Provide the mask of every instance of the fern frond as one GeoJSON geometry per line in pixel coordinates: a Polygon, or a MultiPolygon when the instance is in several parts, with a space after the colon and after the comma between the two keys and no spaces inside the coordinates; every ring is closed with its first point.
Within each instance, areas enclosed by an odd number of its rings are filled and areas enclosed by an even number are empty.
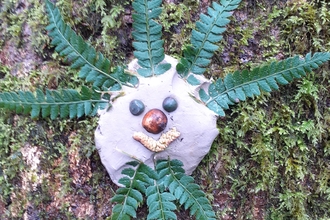
{"type": "Polygon", "coordinates": [[[163,0],[135,0],[132,4],[133,8],[136,13],[132,15],[134,21],[133,25],[134,31],[132,34],[135,40],[133,43],[133,47],[135,48],[134,55],[138,60],[138,64],[143,68],[138,69],[138,73],[142,76],[147,77],[154,75],[159,75],[165,72],[170,69],[171,65],[169,64],[164,64],[160,63],[164,60],[165,55],[163,45],[164,41],[161,40],[161,36],[162,26],[157,23],[154,19],[160,15],[162,10],[160,6],[163,0]]]}
{"type": "Polygon", "coordinates": [[[86,116],[96,114],[98,109],[105,109],[109,105],[109,101],[100,99],[100,94],[93,93],[86,87],[83,86],[80,93],[73,89],[67,89],[59,91],[55,90],[46,90],[46,95],[39,89],[37,89],[35,94],[29,91],[9,92],[0,93],[0,107],[20,113],[26,114],[30,113],[32,118],[40,117],[40,111],[43,118],[50,116],[51,119],[55,119],[59,114],[61,118],[71,117],[72,118],[86,116]]]}
{"type": "Polygon", "coordinates": [[[123,185],[123,187],[118,189],[115,196],[111,200],[111,202],[117,202],[112,211],[112,215],[111,219],[114,220],[130,219],[131,217],[136,218],[136,211],[139,205],[143,200],[142,193],[145,194],[146,188],[154,184],[154,180],[158,179],[157,173],[145,164],[137,162],[138,161],[128,162],[127,164],[133,167],[137,167],[135,169],[129,168],[123,169],[122,174],[127,175],[120,179],[119,183],[123,185]]]}
{"type": "Polygon", "coordinates": [[[54,6],[51,2],[47,0],[46,3],[46,8],[50,23],[46,28],[49,33],[49,35],[52,39],[52,44],[56,46],[55,49],[61,56],[65,56],[70,63],[71,61],[71,68],[76,69],[80,68],[79,77],[86,80],[88,82],[92,82],[94,87],[101,88],[105,90],[120,90],[122,85],[131,86],[135,86],[138,82],[138,77],[125,73],[123,68],[119,67],[116,68],[113,73],[110,73],[110,62],[101,52],[97,53],[94,48],[87,43],[71,29],[71,27],[64,22],[62,17],[58,8],[54,6]]]}
{"type": "Polygon", "coordinates": [[[228,74],[223,80],[219,79],[210,85],[208,89],[208,93],[202,89],[199,92],[200,99],[205,103],[207,107],[216,113],[221,116],[225,116],[224,109],[229,109],[229,105],[233,105],[239,101],[245,101],[247,97],[252,97],[255,95],[260,95],[260,89],[266,92],[279,89],[278,84],[283,85],[287,84],[295,78],[300,78],[306,75],[306,72],[311,72],[312,70],[317,68],[322,64],[330,59],[330,53],[326,52],[319,52],[311,56],[311,53],[306,55],[305,59],[301,58],[298,56],[292,57],[282,61],[277,62],[273,62],[270,64],[255,68],[250,72],[246,70],[239,72],[237,71],[232,74],[228,74]]]}
{"type": "Polygon", "coordinates": [[[185,209],[190,209],[190,215],[195,215],[197,219],[215,219],[215,214],[208,200],[205,196],[204,192],[200,190],[200,188],[197,184],[193,183],[195,181],[192,177],[185,175],[182,162],[178,160],[163,160],[157,162],[156,169],[159,175],[159,182],[163,182],[164,186],[169,189],[170,193],[172,193],[182,206],[183,204],[185,209]]]}
{"type": "Polygon", "coordinates": [[[146,192],[147,200],[147,204],[149,208],[149,213],[147,217],[148,220],[155,219],[177,219],[176,214],[172,211],[177,209],[176,205],[172,202],[176,199],[173,194],[163,191],[165,190],[164,185],[160,184],[156,184],[148,187],[146,192]]]}
{"type": "Polygon", "coordinates": [[[196,22],[196,30],[192,30],[191,42],[192,46],[188,46],[184,51],[183,56],[178,64],[177,64],[176,68],[181,77],[187,80],[190,84],[198,86],[199,82],[194,75],[189,74],[192,73],[201,75],[205,72],[206,68],[210,63],[214,52],[219,48],[215,43],[219,42],[222,38],[222,33],[226,30],[225,26],[231,21],[227,18],[231,15],[233,10],[237,8],[241,0],[221,0],[220,4],[213,2],[212,7],[208,7],[208,15],[201,14],[200,21],[196,22]]]}

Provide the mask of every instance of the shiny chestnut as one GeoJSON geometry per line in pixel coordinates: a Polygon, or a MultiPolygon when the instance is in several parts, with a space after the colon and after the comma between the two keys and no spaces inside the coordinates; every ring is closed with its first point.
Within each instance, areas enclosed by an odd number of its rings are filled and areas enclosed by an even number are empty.
{"type": "Polygon", "coordinates": [[[151,109],[151,110],[147,112],[144,116],[142,120],[142,126],[149,132],[155,134],[157,134],[161,132],[166,128],[167,124],[167,117],[161,110],[157,109],[151,109]]]}

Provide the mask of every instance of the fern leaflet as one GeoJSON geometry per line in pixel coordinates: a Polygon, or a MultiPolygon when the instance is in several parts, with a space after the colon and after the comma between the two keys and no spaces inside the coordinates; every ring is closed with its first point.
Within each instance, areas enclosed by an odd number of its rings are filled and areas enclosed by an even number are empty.
{"type": "Polygon", "coordinates": [[[106,90],[120,90],[122,85],[131,86],[137,85],[138,81],[137,77],[126,73],[122,67],[115,68],[114,72],[110,74],[110,61],[104,57],[102,53],[97,53],[94,48],[87,43],[71,29],[69,25],[65,24],[58,8],[53,5],[52,3],[47,0],[46,3],[46,7],[50,23],[46,28],[50,37],[52,37],[52,44],[56,46],[55,49],[61,56],[65,56],[70,63],[71,61],[71,68],[76,69],[80,68],[79,77],[84,79],[88,82],[93,82],[93,86],[106,90]]]}
{"type": "Polygon", "coordinates": [[[91,91],[86,87],[82,87],[81,92],[79,92],[73,89],[66,89],[61,91],[51,90],[46,90],[46,95],[39,89],[37,89],[35,94],[29,91],[9,92],[0,93],[0,107],[15,111],[19,114],[20,113],[26,114],[30,113],[32,118],[36,118],[41,114],[43,118],[50,116],[51,119],[55,119],[59,114],[61,118],[71,117],[69,118],[80,117],[87,115],[95,115],[98,109],[105,109],[108,105],[108,100],[100,100],[100,95],[91,91]]]}
{"type": "Polygon", "coordinates": [[[132,34],[135,40],[133,43],[133,47],[135,48],[134,55],[138,60],[138,64],[143,68],[138,69],[138,73],[142,76],[147,77],[154,75],[159,75],[165,72],[170,69],[171,65],[166,63],[161,63],[164,59],[165,55],[163,46],[164,42],[161,38],[162,26],[152,19],[158,18],[162,10],[160,6],[163,0],[135,0],[132,4],[133,8],[136,13],[132,15],[134,20],[133,27],[135,31],[132,34]]]}
{"type": "Polygon", "coordinates": [[[305,59],[298,57],[300,56],[291,57],[285,60],[277,62],[273,62],[267,65],[253,69],[251,72],[245,70],[241,72],[237,71],[232,74],[228,74],[223,80],[219,79],[210,85],[208,89],[208,94],[203,88],[199,92],[200,99],[206,104],[206,106],[222,117],[225,115],[224,109],[228,109],[229,105],[233,105],[239,101],[245,101],[247,97],[252,97],[255,95],[260,95],[260,89],[266,92],[279,89],[278,84],[284,85],[287,84],[295,78],[300,78],[306,75],[306,72],[311,72],[312,70],[317,68],[322,64],[330,59],[330,53],[326,52],[319,52],[311,56],[311,53],[306,55],[305,59]]]}
{"type": "Polygon", "coordinates": [[[127,164],[136,168],[135,169],[129,168],[124,169],[121,173],[127,176],[122,178],[118,182],[125,187],[120,188],[116,191],[116,195],[111,199],[111,202],[115,202],[119,203],[114,206],[112,215],[111,219],[115,220],[130,219],[131,217],[136,218],[136,211],[139,205],[143,200],[142,193],[146,193],[146,187],[153,185],[153,181],[158,178],[156,172],[146,165],[142,163],[136,161],[132,161],[127,164]]]}
{"type": "Polygon", "coordinates": [[[165,188],[163,184],[156,184],[148,187],[146,192],[147,200],[147,204],[149,208],[149,213],[147,217],[148,220],[155,219],[177,219],[176,214],[172,211],[177,209],[176,205],[172,202],[176,199],[173,194],[166,192],[164,192],[165,188]]]}
{"type": "Polygon", "coordinates": [[[176,68],[181,77],[187,80],[190,84],[195,85],[200,84],[199,80],[190,73],[199,74],[203,74],[210,63],[212,57],[214,53],[218,48],[218,46],[214,44],[218,42],[222,39],[222,33],[226,30],[225,26],[231,21],[227,18],[231,15],[233,10],[237,8],[241,0],[221,0],[220,4],[213,2],[212,7],[208,7],[208,15],[201,14],[200,21],[196,22],[196,30],[192,30],[191,42],[192,46],[188,46],[183,52],[183,56],[180,61],[177,65],[176,68]]]}
{"type": "Polygon", "coordinates": [[[182,206],[183,204],[185,209],[190,209],[190,215],[195,215],[197,219],[215,219],[215,214],[209,202],[206,198],[204,193],[197,184],[193,183],[194,179],[190,176],[185,175],[182,162],[178,160],[163,160],[157,162],[156,169],[159,175],[159,182],[163,182],[164,186],[169,189],[170,193],[172,193],[182,206]]]}

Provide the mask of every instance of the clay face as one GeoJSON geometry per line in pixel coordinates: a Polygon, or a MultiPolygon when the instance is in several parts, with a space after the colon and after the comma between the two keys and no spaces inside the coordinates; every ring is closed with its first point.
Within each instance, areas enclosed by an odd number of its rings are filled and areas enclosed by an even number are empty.
{"type": "MultiPolygon", "coordinates": [[[[208,108],[192,99],[190,95],[196,95],[197,87],[192,87],[178,76],[175,67],[178,61],[166,55],[165,62],[171,63],[172,68],[163,74],[147,78],[139,77],[139,88],[134,88],[124,87],[123,91],[125,95],[115,100],[112,105],[109,111],[105,111],[101,113],[98,127],[95,133],[95,142],[102,162],[115,184],[122,176],[121,171],[125,168],[127,162],[137,159],[154,168],[154,161],[160,159],[178,159],[182,161],[187,174],[190,175],[202,159],[209,151],[214,139],[218,134],[218,130],[216,124],[217,116],[208,108]],[[141,113],[136,115],[132,114],[130,104],[133,100],[138,100],[143,103],[144,109],[141,113]],[[150,112],[161,117],[155,127],[148,121],[143,118],[150,112]],[[168,100],[163,104],[168,97],[174,98],[175,102],[168,100]],[[171,108],[163,107],[169,104],[171,108]]],[[[129,69],[134,71],[139,67],[136,60],[129,64],[129,69]]],[[[201,78],[202,86],[207,85],[209,83],[205,78],[201,78]]]]}

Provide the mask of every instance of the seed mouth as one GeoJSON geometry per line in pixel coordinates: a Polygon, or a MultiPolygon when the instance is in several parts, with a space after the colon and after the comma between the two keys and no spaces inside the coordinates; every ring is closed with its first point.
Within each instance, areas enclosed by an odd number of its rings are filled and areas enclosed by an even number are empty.
{"type": "Polygon", "coordinates": [[[180,132],[176,130],[175,126],[168,131],[162,134],[158,140],[156,140],[141,132],[134,132],[133,136],[132,136],[135,140],[140,142],[143,146],[150,150],[154,152],[159,152],[163,151],[175,140],[180,136],[180,132]]]}

